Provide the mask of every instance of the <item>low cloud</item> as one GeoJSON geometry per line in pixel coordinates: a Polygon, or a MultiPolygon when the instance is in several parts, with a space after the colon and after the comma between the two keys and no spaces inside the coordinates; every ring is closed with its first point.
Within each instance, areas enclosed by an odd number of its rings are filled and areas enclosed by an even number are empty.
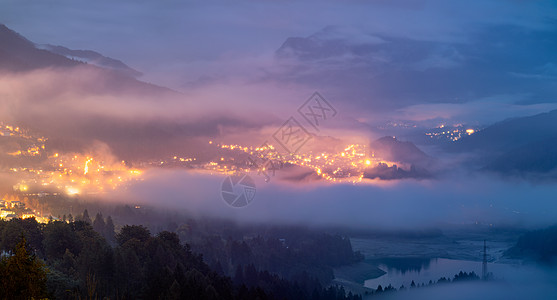
{"type": "Polygon", "coordinates": [[[309,181],[302,184],[272,179],[270,183],[265,183],[262,177],[253,176],[257,186],[256,198],[248,207],[232,208],[223,201],[220,194],[224,175],[211,175],[207,173],[163,170],[149,170],[144,179],[120,194],[117,198],[158,207],[185,210],[197,216],[208,216],[232,219],[241,222],[262,222],[317,225],[322,226],[336,225],[345,227],[375,229],[407,229],[426,228],[451,224],[475,224],[498,227],[511,226],[537,227],[552,224],[557,217],[557,209],[554,199],[557,189],[554,185],[535,185],[523,182],[514,182],[501,180],[487,176],[461,176],[439,180],[368,181],[357,184],[333,184],[323,181],[309,181]]]}
{"type": "Polygon", "coordinates": [[[383,295],[382,299],[415,299],[419,300],[452,299],[458,300],[473,299],[552,299],[557,293],[557,287],[554,280],[556,274],[555,270],[531,266],[521,266],[508,273],[502,274],[496,274],[501,280],[486,282],[468,282],[445,284],[439,284],[432,287],[415,288],[383,295]]]}
{"type": "Polygon", "coordinates": [[[298,92],[281,92],[279,88],[268,86],[247,88],[241,83],[181,93],[175,92],[146,84],[128,78],[112,77],[110,72],[86,66],[69,69],[58,68],[42,69],[30,72],[0,74],[0,117],[3,121],[25,127],[49,138],[50,150],[63,146],[72,146],[61,150],[76,151],[97,140],[109,145],[119,157],[129,159],[137,156],[125,157],[127,153],[147,156],[168,155],[174,151],[199,152],[198,144],[206,144],[209,139],[235,137],[234,143],[261,144],[268,135],[285,121],[310,94],[302,94],[298,92]]]}
{"type": "Polygon", "coordinates": [[[394,114],[394,119],[412,121],[421,123],[425,126],[436,126],[441,122],[463,123],[483,125],[489,125],[508,118],[521,117],[533,115],[557,109],[557,103],[529,103],[530,95],[521,94],[519,95],[501,95],[483,98],[473,101],[461,103],[447,103],[421,104],[413,105],[397,110],[394,114]]]}

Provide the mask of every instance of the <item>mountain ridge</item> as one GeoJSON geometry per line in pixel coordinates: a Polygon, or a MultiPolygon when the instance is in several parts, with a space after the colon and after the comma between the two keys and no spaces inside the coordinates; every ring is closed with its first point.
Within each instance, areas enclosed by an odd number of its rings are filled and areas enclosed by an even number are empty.
{"type": "Polygon", "coordinates": [[[447,147],[448,151],[459,152],[478,151],[498,155],[533,142],[540,141],[550,136],[557,135],[557,109],[552,111],[525,117],[507,119],[496,123],[470,136],[466,136],[447,147]]]}
{"type": "Polygon", "coordinates": [[[101,54],[95,51],[91,50],[80,50],[70,49],[66,47],[58,45],[45,44],[41,45],[36,45],[38,48],[46,50],[53,53],[61,55],[67,58],[78,60],[83,62],[95,65],[101,67],[122,72],[126,75],[137,78],[142,75],[142,73],[132,68],[120,60],[108,57],[101,54]]]}
{"type": "MultiPolygon", "coordinates": [[[[113,93],[132,92],[136,94],[143,95],[179,94],[180,93],[171,89],[146,82],[141,81],[132,76],[136,71],[130,68],[124,72],[117,70],[87,63],[66,57],[66,56],[43,49],[38,48],[34,43],[15,31],[9,28],[5,24],[0,24],[0,67],[0,71],[18,73],[33,71],[41,69],[51,69],[56,70],[60,69],[81,67],[84,70],[91,71],[97,82],[88,82],[89,86],[82,86],[87,91],[91,91],[105,93],[113,93]]],[[[106,58],[99,53],[92,51],[92,52],[106,58]]],[[[72,50],[64,47],[65,49],[72,50]]]]}

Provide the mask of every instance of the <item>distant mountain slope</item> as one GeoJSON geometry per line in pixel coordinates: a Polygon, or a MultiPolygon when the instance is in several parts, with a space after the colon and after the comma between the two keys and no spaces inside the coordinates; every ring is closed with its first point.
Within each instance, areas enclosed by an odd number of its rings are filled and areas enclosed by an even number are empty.
{"type": "Polygon", "coordinates": [[[487,170],[499,172],[510,175],[525,175],[539,173],[545,173],[556,172],[553,175],[557,176],[557,135],[543,140],[534,142],[533,142],[512,150],[500,156],[486,166],[487,170]]]}
{"type": "Polygon", "coordinates": [[[78,66],[80,62],[70,60],[63,56],[41,49],[36,48],[34,44],[14,31],[2,24],[0,24],[0,69],[12,71],[27,71],[35,69],[54,66],[65,67],[78,66]]]}
{"type": "Polygon", "coordinates": [[[526,233],[521,236],[515,246],[507,250],[504,254],[507,257],[524,259],[527,258],[536,260],[547,263],[557,263],[557,227],[556,225],[543,229],[531,231],[526,233]]]}
{"type": "Polygon", "coordinates": [[[35,44],[19,34],[4,25],[0,24],[0,71],[15,72],[23,72],[46,68],[74,68],[78,67],[91,72],[93,80],[87,82],[83,82],[81,86],[77,87],[82,89],[86,92],[103,93],[109,93],[130,92],[143,95],[159,95],[162,93],[178,93],[169,89],[140,81],[130,75],[137,76],[136,71],[128,67],[120,61],[112,60],[92,51],[72,52],[75,51],[65,48],[55,48],[57,53],[38,48],[35,44]],[[85,57],[97,57],[103,63],[109,65],[109,68],[87,64],[81,61],[69,58],[58,53],[64,53],[66,50],[68,54],[73,53],[85,57]],[[118,67],[122,70],[115,71],[118,67]]]}
{"type": "Polygon", "coordinates": [[[447,149],[454,152],[468,152],[476,154],[474,158],[484,170],[492,171],[506,175],[518,175],[525,176],[532,175],[557,176],[557,110],[528,117],[509,119],[490,126],[470,136],[466,136],[448,146],[447,149]]]}
{"type": "Polygon", "coordinates": [[[113,58],[107,57],[97,52],[89,50],[74,50],[61,46],[56,46],[48,44],[44,45],[38,45],[38,48],[47,50],[53,53],[61,55],[67,58],[85,62],[91,64],[105,68],[114,70],[122,72],[126,75],[133,77],[137,77],[142,75],[142,73],[130,67],[121,61],[113,58]]]}
{"type": "Polygon", "coordinates": [[[549,112],[527,117],[511,119],[500,122],[486,128],[470,136],[466,136],[448,146],[448,150],[459,152],[471,152],[469,151],[483,152],[491,156],[496,156],[535,142],[544,140],[550,137],[557,135],[557,110],[549,112]]]}
{"type": "MultiPolygon", "coordinates": [[[[40,134],[49,137],[46,147],[51,150],[62,151],[89,151],[93,141],[106,144],[114,154],[123,159],[161,156],[191,146],[196,137],[217,132],[218,122],[226,122],[219,119],[210,119],[202,124],[188,120],[167,120],[142,118],[150,109],[162,104],[172,105],[179,99],[183,99],[183,95],[173,90],[137,80],[128,73],[115,70],[119,67],[126,68],[115,61],[108,60],[109,68],[87,63],[39,48],[31,41],[5,26],[0,24],[0,95],[0,121],[8,121],[40,132],[40,134]]],[[[18,144],[12,143],[4,146],[6,151],[17,151],[18,144]]],[[[68,49],[69,53],[77,54],[88,57],[94,57],[93,52],[74,52],[68,49]]]]}
{"type": "Polygon", "coordinates": [[[523,30],[509,24],[508,26],[489,26],[470,34],[469,39],[464,43],[449,39],[445,41],[387,34],[350,26],[328,26],[308,36],[288,37],[275,53],[276,62],[280,67],[273,70],[273,78],[298,84],[307,84],[324,92],[342,94],[346,100],[374,110],[401,108],[409,105],[429,103],[461,103],[501,94],[531,94],[533,99],[546,99],[553,102],[557,90],[553,80],[555,67],[552,62],[557,61],[557,51],[547,51],[547,49],[557,49],[557,40],[554,31],[523,30]]]}
{"type": "Polygon", "coordinates": [[[390,136],[386,136],[375,141],[370,144],[370,150],[375,156],[384,160],[393,161],[399,163],[411,165],[406,170],[394,165],[390,167],[386,164],[382,164],[366,169],[363,177],[373,179],[377,178],[385,180],[412,178],[431,178],[432,174],[427,170],[431,165],[434,160],[422,151],[411,142],[398,140],[394,137],[390,136]]]}
{"type": "Polygon", "coordinates": [[[379,157],[386,160],[414,164],[423,164],[431,158],[412,143],[407,141],[403,142],[398,140],[394,137],[386,136],[371,143],[370,148],[374,153],[376,157],[379,157]]]}

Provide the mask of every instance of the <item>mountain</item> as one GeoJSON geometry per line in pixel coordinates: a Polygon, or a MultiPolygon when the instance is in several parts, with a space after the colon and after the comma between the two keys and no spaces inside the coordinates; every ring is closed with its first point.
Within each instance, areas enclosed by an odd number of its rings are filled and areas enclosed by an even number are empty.
{"type": "Polygon", "coordinates": [[[510,151],[557,135],[557,109],[549,112],[527,117],[509,119],[490,126],[472,135],[464,137],[448,146],[448,150],[459,152],[478,152],[485,155],[492,156],[497,156],[510,151]]]}
{"type": "Polygon", "coordinates": [[[553,136],[542,140],[530,143],[512,150],[501,155],[495,159],[485,167],[485,170],[497,172],[508,175],[540,175],[544,174],[557,179],[557,136],[553,136]]]}
{"type": "Polygon", "coordinates": [[[79,65],[82,63],[71,60],[65,57],[48,51],[43,49],[38,49],[33,43],[9,28],[0,23],[0,70],[17,71],[27,71],[41,68],[57,66],[58,67],[70,67],[79,65]]]}
{"type": "Polygon", "coordinates": [[[288,37],[274,53],[278,67],[270,72],[273,79],[309,85],[327,94],[339,94],[348,102],[377,111],[427,103],[461,103],[501,94],[531,94],[533,99],[552,99],[557,91],[554,84],[555,65],[547,62],[557,61],[557,52],[545,51],[557,47],[554,31],[522,30],[512,26],[489,26],[470,34],[465,43],[454,39],[429,39],[422,37],[406,35],[390,35],[372,28],[366,29],[344,26],[328,26],[308,36],[288,37]],[[533,80],[526,78],[540,78],[533,80]]]}
{"type": "MultiPolygon", "coordinates": [[[[185,148],[184,144],[191,144],[194,137],[216,131],[217,122],[212,119],[202,124],[186,120],[165,120],[144,118],[134,109],[140,107],[140,111],[148,111],[150,107],[165,104],[171,105],[178,99],[182,99],[182,95],[170,89],[141,81],[134,77],[137,73],[120,61],[109,59],[93,51],[76,51],[61,47],[49,47],[39,46],[4,25],[0,25],[0,77],[8,82],[14,82],[14,86],[3,84],[0,88],[0,95],[6,95],[1,101],[0,120],[38,131],[49,138],[46,147],[51,150],[64,151],[86,151],[93,141],[107,144],[113,153],[124,159],[134,158],[142,155],[153,156],[185,148]],[[96,65],[75,59],[79,57],[97,61],[96,65]],[[128,116],[122,119],[121,114],[128,116]]],[[[13,152],[26,145],[11,143],[6,145],[1,145],[5,151],[13,152]]]]}
{"type": "Polygon", "coordinates": [[[508,175],[542,175],[556,177],[557,169],[557,109],[549,112],[527,117],[509,119],[490,126],[472,135],[464,137],[448,146],[447,150],[463,153],[467,152],[476,154],[473,160],[485,170],[508,175]]]}
{"type": "Polygon", "coordinates": [[[103,93],[114,93],[131,92],[141,95],[159,95],[169,93],[173,94],[178,93],[169,89],[140,81],[135,78],[139,73],[121,62],[101,55],[93,51],[81,50],[72,50],[62,47],[51,47],[39,46],[0,23],[0,71],[9,72],[24,72],[46,68],[55,69],[73,68],[83,70],[90,73],[95,80],[80,82],[80,86],[76,87],[86,92],[103,93]],[[94,61],[96,65],[86,63],[86,58],[94,61]],[[83,60],[75,60],[79,57],[83,60]]]}
{"type": "Polygon", "coordinates": [[[90,50],[74,50],[61,46],[56,46],[48,44],[43,45],[37,45],[38,49],[43,49],[53,53],[58,54],[70,59],[79,61],[94,65],[108,69],[115,70],[123,73],[131,77],[138,77],[142,75],[142,73],[130,67],[121,61],[113,58],[107,57],[97,52],[90,50]]]}
{"type": "Polygon", "coordinates": [[[389,161],[401,162],[405,163],[422,165],[432,159],[411,142],[397,140],[395,137],[387,136],[379,139],[371,143],[370,149],[376,156],[389,161]]]}
{"type": "Polygon", "coordinates": [[[504,256],[512,258],[527,259],[533,259],[545,263],[550,263],[554,264],[557,263],[557,226],[553,226],[542,229],[527,232],[520,236],[516,244],[511,248],[504,252],[504,256]]]}
{"type": "Polygon", "coordinates": [[[410,168],[406,170],[395,165],[389,167],[387,164],[382,163],[376,166],[367,169],[364,173],[364,177],[373,179],[377,178],[387,180],[410,178],[431,178],[432,174],[426,169],[431,166],[434,160],[422,151],[411,142],[398,140],[394,137],[390,136],[385,136],[375,141],[370,144],[370,151],[377,157],[386,160],[410,165],[410,168]]]}

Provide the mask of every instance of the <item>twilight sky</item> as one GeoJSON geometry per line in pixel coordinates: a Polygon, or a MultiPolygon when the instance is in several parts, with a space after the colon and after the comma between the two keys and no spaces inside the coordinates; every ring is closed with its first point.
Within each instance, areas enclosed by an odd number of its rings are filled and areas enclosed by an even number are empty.
{"type": "Polygon", "coordinates": [[[180,90],[192,98],[218,98],[232,101],[268,99],[276,102],[296,104],[316,89],[342,105],[342,110],[365,122],[384,121],[384,112],[389,112],[388,117],[421,121],[426,120],[450,119],[467,122],[488,123],[512,116],[531,114],[554,109],[557,73],[557,5],[551,1],[387,1],[306,1],[302,3],[292,1],[277,3],[253,1],[230,2],[218,1],[94,1],[7,1],[1,4],[0,21],[36,43],[50,43],[76,49],[90,49],[121,60],[145,74],[141,79],[180,90]]]}

